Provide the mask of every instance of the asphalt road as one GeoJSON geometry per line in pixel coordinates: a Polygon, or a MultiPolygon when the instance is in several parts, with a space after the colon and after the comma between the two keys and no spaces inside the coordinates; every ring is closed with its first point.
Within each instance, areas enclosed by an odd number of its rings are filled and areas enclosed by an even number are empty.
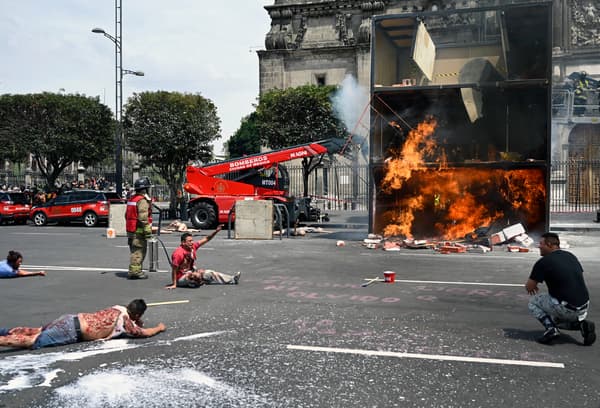
{"type": "MultiPolygon", "coordinates": [[[[242,271],[240,285],[206,286],[196,289],[164,290],[169,278],[167,259],[161,247],[159,270],[144,281],[127,281],[128,251],[125,238],[105,239],[105,228],[88,229],[80,226],[0,226],[0,257],[15,248],[25,254],[24,269],[46,269],[48,276],[0,281],[1,326],[39,326],[65,313],[93,311],[141,297],[149,303],[189,299],[189,303],[149,307],[144,318],[148,326],[163,321],[169,330],[150,339],[125,339],[78,344],[35,351],[0,349],[0,407],[472,407],[600,407],[599,344],[583,347],[579,332],[565,332],[556,344],[542,347],[533,340],[543,329],[527,312],[527,295],[522,285],[538,256],[537,249],[530,253],[514,253],[498,250],[484,254],[439,254],[429,250],[384,251],[367,249],[358,241],[366,237],[366,231],[334,228],[333,232],[266,241],[228,240],[225,230],[199,252],[199,265],[225,272],[242,271]],[[396,271],[396,284],[377,283],[361,288],[365,278],[382,277],[385,270],[396,271]],[[347,241],[344,247],[335,246],[339,239],[347,241]]],[[[600,297],[599,234],[562,234],[582,262],[594,305],[600,297]]],[[[179,243],[179,234],[160,236],[170,253],[179,243]]],[[[599,309],[592,308],[590,317],[600,323],[599,309]]]]}

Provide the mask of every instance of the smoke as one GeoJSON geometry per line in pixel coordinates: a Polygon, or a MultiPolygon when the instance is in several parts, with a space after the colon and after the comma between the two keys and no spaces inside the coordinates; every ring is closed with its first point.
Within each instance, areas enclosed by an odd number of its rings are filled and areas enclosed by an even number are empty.
{"type": "Polygon", "coordinates": [[[369,129],[369,111],[367,108],[369,101],[369,96],[367,90],[359,85],[356,79],[350,75],[346,75],[340,86],[339,90],[335,93],[332,99],[334,114],[343,122],[350,133],[362,136],[368,139],[369,129]]]}

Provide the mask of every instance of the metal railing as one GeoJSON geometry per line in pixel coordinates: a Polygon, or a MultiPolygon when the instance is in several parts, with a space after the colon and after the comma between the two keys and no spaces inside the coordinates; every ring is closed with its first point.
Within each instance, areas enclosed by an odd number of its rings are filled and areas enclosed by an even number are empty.
{"type": "Polygon", "coordinates": [[[598,90],[583,90],[580,94],[576,94],[572,89],[554,88],[552,91],[552,116],[554,120],[559,120],[572,121],[581,118],[596,118],[600,117],[600,110],[599,103],[600,99],[598,90]]]}
{"type": "MultiPolygon", "coordinates": [[[[549,197],[550,212],[596,212],[600,207],[600,160],[573,159],[566,161],[552,161],[551,166],[549,197]]],[[[309,176],[308,195],[313,198],[311,204],[325,211],[332,210],[364,211],[368,210],[368,166],[364,165],[355,166],[339,165],[318,168],[309,176]]],[[[287,167],[290,178],[290,194],[300,198],[303,194],[302,168],[298,166],[287,167]]],[[[4,185],[8,187],[21,186],[26,187],[25,175],[5,170],[0,172],[0,186],[4,185]]],[[[158,183],[153,189],[152,195],[160,201],[168,201],[170,195],[168,186],[158,183]]],[[[39,174],[29,174],[30,180],[35,180],[38,186],[42,186],[44,182],[39,174]]],[[[71,181],[76,175],[67,174],[64,178],[71,181]]]]}
{"type": "Polygon", "coordinates": [[[550,185],[550,212],[596,212],[600,207],[600,160],[581,160],[558,161],[552,162],[551,166],[550,185]]]}

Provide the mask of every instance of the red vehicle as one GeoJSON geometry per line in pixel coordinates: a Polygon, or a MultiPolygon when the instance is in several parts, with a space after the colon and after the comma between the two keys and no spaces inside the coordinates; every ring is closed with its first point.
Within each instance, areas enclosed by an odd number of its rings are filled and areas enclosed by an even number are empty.
{"type": "Polygon", "coordinates": [[[186,173],[187,183],[183,186],[186,191],[196,196],[189,202],[189,217],[194,227],[205,229],[213,228],[218,224],[228,222],[229,213],[237,200],[263,200],[268,199],[285,205],[290,215],[290,223],[301,221],[316,221],[320,216],[320,210],[310,205],[310,198],[294,198],[288,196],[289,182],[288,173],[282,162],[327,154],[338,153],[344,146],[343,139],[329,139],[325,140],[244,157],[200,166],[188,166],[186,173]]]}
{"type": "Polygon", "coordinates": [[[29,211],[29,216],[36,226],[43,226],[50,222],[61,222],[82,221],[86,227],[94,227],[100,222],[107,222],[109,214],[109,206],[111,202],[123,202],[124,200],[118,198],[115,193],[92,190],[72,190],[62,193],[53,199],[43,204],[34,207],[29,211]],[[114,197],[110,196],[112,193],[114,197]]]}
{"type": "Polygon", "coordinates": [[[27,221],[31,207],[28,196],[24,193],[20,192],[0,192],[0,224],[9,221],[13,221],[17,224],[25,224],[27,221]]]}

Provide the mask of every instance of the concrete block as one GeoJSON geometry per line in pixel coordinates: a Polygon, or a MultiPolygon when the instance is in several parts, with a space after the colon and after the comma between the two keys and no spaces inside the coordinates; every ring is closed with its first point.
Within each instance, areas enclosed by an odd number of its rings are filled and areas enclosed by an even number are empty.
{"type": "Polygon", "coordinates": [[[490,241],[490,245],[495,245],[500,244],[506,241],[506,237],[502,231],[500,231],[500,232],[492,234],[489,241],[490,241]]]}
{"type": "Polygon", "coordinates": [[[126,224],[125,215],[127,204],[120,204],[110,204],[109,211],[109,228],[114,230],[116,236],[126,236],[126,224]]]}
{"type": "Polygon", "coordinates": [[[513,225],[503,229],[502,231],[504,234],[506,238],[506,240],[509,240],[517,236],[525,233],[526,232],[522,224],[518,223],[518,224],[513,225]]]}
{"type": "Polygon", "coordinates": [[[236,202],[235,213],[235,239],[273,239],[273,203],[269,200],[241,200],[236,202]]]}
{"type": "Polygon", "coordinates": [[[531,246],[534,242],[534,240],[526,234],[522,234],[515,237],[514,238],[515,241],[526,247],[527,247],[531,246]]]}

